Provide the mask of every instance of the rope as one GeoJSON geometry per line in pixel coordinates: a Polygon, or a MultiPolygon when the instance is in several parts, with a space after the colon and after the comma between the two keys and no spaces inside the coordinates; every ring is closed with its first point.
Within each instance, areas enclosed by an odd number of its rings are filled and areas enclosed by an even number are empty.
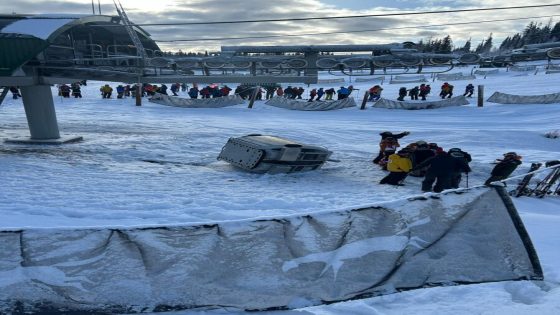
{"type": "Polygon", "coordinates": [[[523,178],[528,175],[535,174],[549,170],[555,169],[560,167],[560,164],[556,164],[558,165],[549,166],[551,167],[540,168],[537,170],[523,174],[511,177],[501,180],[492,182],[491,184],[498,183],[503,183],[516,179],[523,178]]]}

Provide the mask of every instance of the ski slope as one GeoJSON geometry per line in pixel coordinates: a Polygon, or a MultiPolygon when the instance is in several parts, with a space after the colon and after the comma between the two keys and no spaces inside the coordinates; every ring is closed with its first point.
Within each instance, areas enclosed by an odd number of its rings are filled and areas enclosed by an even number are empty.
{"type": "MultiPolygon", "coordinates": [[[[102,82],[90,82],[82,89],[83,99],[61,99],[53,92],[61,134],[84,136],[84,142],[59,146],[0,144],[0,229],[41,228],[160,226],[282,216],[329,210],[348,209],[420,194],[421,179],[408,177],[401,188],[377,184],[386,174],[370,161],[378,152],[379,132],[387,130],[395,132],[410,131],[410,135],[400,141],[402,146],[420,140],[439,143],[445,150],[458,146],[473,156],[468,186],[481,185],[489,175],[494,160],[510,150],[522,155],[524,163],[512,175],[522,175],[532,162],[560,159],[560,139],[545,138],[543,134],[560,128],[560,104],[501,105],[486,102],[482,108],[476,106],[476,93],[467,106],[412,111],[372,108],[369,102],[366,110],[359,110],[363,94],[374,83],[354,82],[355,78],[345,77],[346,83],[312,85],[306,88],[305,96],[312,87],[338,87],[351,84],[359,90],[352,92],[358,107],[323,112],[295,111],[269,106],[258,100],[251,110],[244,104],[225,108],[207,109],[174,108],[143,101],[143,106],[137,108],[131,98],[102,100],[98,91],[102,82]],[[229,138],[253,133],[278,136],[307,144],[323,146],[334,152],[332,158],[341,162],[327,162],[321,170],[305,173],[268,175],[246,173],[215,159],[229,138]]],[[[522,197],[514,200],[536,248],[545,272],[545,282],[509,282],[422,289],[363,300],[275,313],[280,314],[448,314],[554,314],[560,312],[560,257],[559,250],[560,198],[556,196],[539,199],[522,197]]],[[[484,85],[486,98],[497,91],[517,95],[536,95],[557,93],[560,74],[506,72],[501,68],[499,73],[469,81],[450,81],[455,87],[455,95],[462,94],[467,84],[484,85]]],[[[9,95],[0,108],[0,138],[27,137],[29,133],[21,100],[11,100],[9,95]]],[[[382,97],[396,99],[400,85],[384,84],[382,97]]],[[[174,314],[238,314],[235,310],[195,311],[174,314]]],[[[432,93],[427,100],[437,100],[441,81],[431,81],[432,93]]],[[[470,73],[471,68],[458,68],[452,72],[470,73]]]]}

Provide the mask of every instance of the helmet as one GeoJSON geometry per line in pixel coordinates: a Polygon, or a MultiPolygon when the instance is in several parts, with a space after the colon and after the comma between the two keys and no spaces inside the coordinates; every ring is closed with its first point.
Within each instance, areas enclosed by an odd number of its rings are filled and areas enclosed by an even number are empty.
{"type": "Polygon", "coordinates": [[[505,157],[503,158],[508,159],[521,159],[521,156],[517,155],[517,153],[515,152],[508,152],[502,155],[505,157]]]}
{"type": "Polygon", "coordinates": [[[459,148],[452,148],[448,150],[449,153],[454,152],[459,152],[463,151],[459,148]]]}
{"type": "Polygon", "coordinates": [[[424,140],[420,140],[415,143],[419,146],[427,145],[427,142],[423,141],[424,140]]]}

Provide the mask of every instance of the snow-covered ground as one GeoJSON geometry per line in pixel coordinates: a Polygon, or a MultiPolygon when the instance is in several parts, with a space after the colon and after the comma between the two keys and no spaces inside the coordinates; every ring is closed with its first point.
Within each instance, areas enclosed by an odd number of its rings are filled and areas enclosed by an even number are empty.
{"type": "MultiPolygon", "coordinates": [[[[560,104],[506,105],[487,103],[482,108],[476,107],[476,94],[467,106],[413,111],[369,108],[365,110],[353,108],[324,112],[300,112],[271,107],[258,100],[251,110],[245,105],[214,109],[188,109],[163,106],[143,101],[143,106],[137,107],[132,99],[101,99],[98,90],[101,82],[91,82],[83,89],[84,99],[64,99],[54,96],[61,134],[84,136],[83,142],[58,146],[19,145],[0,143],[0,229],[85,226],[141,226],[223,221],[259,217],[274,217],[328,210],[338,210],[398,199],[421,193],[419,178],[407,178],[406,185],[398,188],[377,184],[386,173],[370,162],[378,150],[379,132],[387,130],[395,132],[410,131],[410,135],[401,140],[401,146],[420,140],[437,143],[445,149],[459,147],[473,155],[468,186],[482,185],[494,165],[490,163],[507,151],[514,151],[523,156],[524,163],[513,175],[524,174],[531,162],[560,159],[560,139],[545,138],[543,134],[560,128],[560,104]],[[313,172],[275,175],[246,173],[215,159],[228,138],[252,133],[275,135],[308,144],[323,146],[334,152],[332,158],[341,162],[327,162],[322,169],[313,172]]],[[[363,300],[283,312],[277,314],[464,314],[560,314],[560,196],[541,199],[522,197],[514,201],[534,243],[545,273],[545,282],[509,282],[422,289],[363,300]]],[[[496,91],[522,95],[557,93],[560,74],[506,72],[502,68],[498,74],[470,81],[475,85],[484,85],[486,98],[496,91]]],[[[0,107],[0,139],[29,136],[29,132],[21,100],[12,100],[9,96],[0,107]]],[[[359,89],[354,95],[359,105],[364,92],[375,83],[354,83],[347,76],[345,84],[322,84],[315,87],[337,87],[350,84],[359,89]]],[[[388,85],[388,79],[383,86],[383,96],[394,100],[401,85],[388,85]]],[[[442,81],[431,82],[432,92],[428,99],[436,100],[442,81]]],[[[456,95],[462,94],[468,81],[453,81],[456,95]]],[[[234,311],[221,310],[202,312],[196,314],[230,314],[234,311]]],[[[470,74],[469,67],[451,71],[470,74]]],[[[419,84],[405,84],[409,88],[419,84]]]]}

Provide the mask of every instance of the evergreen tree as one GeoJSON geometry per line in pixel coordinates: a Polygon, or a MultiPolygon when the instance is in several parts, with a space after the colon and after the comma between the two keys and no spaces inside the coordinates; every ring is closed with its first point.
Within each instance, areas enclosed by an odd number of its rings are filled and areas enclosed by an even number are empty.
{"type": "Polygon", "coordinates": [[[452,41],[450,35],[448,35],[442,39],[440,45],[439,50],[436,52],[441,53],[451,53],[452,49],[452,41]]]}
{"type": "Polygon", "coordinates": [[[550,39],[552,42],[559,41],[560,41],[560,22],[557,22],[551,30],[550,35],[550,39]]]}
{"type": "Polygon", "coordinates": [[[512,38],[509,36],[502,41],[502,42],[499,47],[499,51],[501,51],[510,50],[511,48],[512,42],[512,38]]]}
{"type": "Polygon", "coordinates": [[[462,48],[461,48],[458,50],[464,53],[469,53],[471,50],[471,38],[469,38],[465,43],[462,48]]]}
{"type": "Polygon", "coordinates": [[[482,45],[481,49],[481,53],[489,53],[491,50],[493,46],[493,41],[492,32],[487,39],[486,39],[482,45]]]}

